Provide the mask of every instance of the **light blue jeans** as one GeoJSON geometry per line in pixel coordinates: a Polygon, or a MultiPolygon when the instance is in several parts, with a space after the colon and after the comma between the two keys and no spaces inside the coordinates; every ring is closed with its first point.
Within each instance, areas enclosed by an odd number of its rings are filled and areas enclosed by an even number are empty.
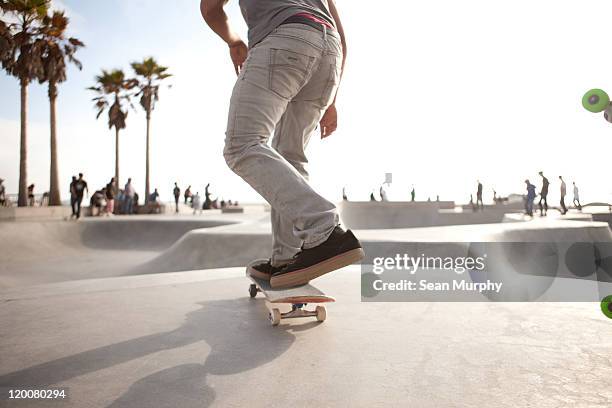
{"type": "Polygon", "coordinates": [[[336,32],[322,31],[304,24],[287,24],[279,27],[251,50],[235,85],[231,99],[224,151],[224,156],[229,167],[255,189],[271,206],[273,241],[272,264],[276,266],[284,264],[303,248],[312,248],[325,241],[339,222],[336,206],[314,191],[307,180],[305,149],[323,114],[333,100],[340,80],[342,57],[340,37],[336,32]],[[268,146],[268,140],[273,135],[272,146],[268,146]]]}

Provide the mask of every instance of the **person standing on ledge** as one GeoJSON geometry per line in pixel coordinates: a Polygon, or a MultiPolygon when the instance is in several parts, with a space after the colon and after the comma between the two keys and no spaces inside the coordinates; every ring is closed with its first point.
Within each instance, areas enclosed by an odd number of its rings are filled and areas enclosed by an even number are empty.
{"type": "Polygon", "coordinates": [[[567,192],[566,184],[562,177],[563,176],[559,176],[560,184],[560,203],[561,211],[562,215],[564,215],[568,212],[567,208],[565,204],[565,199],[567,192]]]}
{"type": "Polygon", "coordinates": [[[6,206],[6,199],[5,186],[3,185],[4,179],[1,179],[0,177],[0,207],[2,207],[6,206]]]}
{"type": "Polygon", "coordinates": [[[547,202],[547,198],[549,186],[549,181],[544,175],[542,171],[540,171],[539,174],[541,176],[542,180],[542,186],[540,194],[540,198],[538,206],[539,206],[541,216],[546,216],[547,214],[548,206],[547,202]]]}
{"type": "Polygon", "coordinates": [[[85,192],[89,196],[88,186],[87,182],[83,179],[83,173],[79,173],[78,178],[75,182],[74,187],[76,195],[76,215],[77,221],[81,216],[81,208],[85,192]]]}
{"type": "Polygon", "coordinates": [[[175,201],[175,213],[179,214],[179,200],[181,191],[177,183],[178,182],[175,182],[173,192],[174,197],[175,201]]]}
{"type": "Polygon", "coordinates": [[[525,182],[527,191],[526,202],[526,214],[532,217],[533,217],[533,209],[534,201],[536,196],[536,192],[535,191],[536,187],[527,179],[525,182]]]}
{"type": "Polygon", "coordinates": [[[484,210],[483,197],[483,186],[482,184],[478,179],[477,184],[477,196],[476,203],[477,209],[484,210]]]}
{"type": "Polygon", "coordinates": [[[580,203],[579,192],[578,186],[577,186],[575,182],[573,182],[573,204],[577,210],[582,211],[582,207],[580,203]]]}
{"type": "Polygon", "coordinates": [[[272,207],[273,250],[271,260],[249,267],[250,274],[269,280],[273,288],[302,285],[317,277],[361,260],[364,254],[359,242],[352,232],[339,228],[339,216],[335,205],[316,193],[307,181],[305,149],[312,133],[319,127],[322,139],[329,136],[337,129],[336,95],[342,74],[346,47],[342,26],[334,0],[240,0],[240,8],[248,26],[249,48],[230,26],[224,7],[226,0],[201,0],[201,11],[205,22],[226,42],[238,78],[231,97],[225,143],[224,156],[229,167],[255,189],[272,207]],[[273,134],[272,148],[266,142],[273,134]]]}

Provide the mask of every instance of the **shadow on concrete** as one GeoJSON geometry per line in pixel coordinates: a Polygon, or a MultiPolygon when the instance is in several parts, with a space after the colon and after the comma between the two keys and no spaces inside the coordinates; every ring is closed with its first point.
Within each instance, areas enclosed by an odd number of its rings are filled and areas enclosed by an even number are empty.
{"type": "Polygon", "coordinates": [[[41,388],[104,369],[162,351],[180,348],[203,340],[212,348],[207,357],[194,356],[194,363],[180,365],[159,371],[135,382],[126,393],[113,402],[110,406],[173,407],[208,407],[215,399],[214,391],[206,383],[207,374],[228,375],[250,370],[273,360],[288,350],[296,338],[291,332],[316,327],[317,323],[295,326],[287,325],[271,328],[265,318],[266,314],[264,300],[234,299],[200,303],[201,308],[187,314],[185,322],[175,330],[141,337],[113,344],[41,364],[0,376],[0,387],[41,388]]]}

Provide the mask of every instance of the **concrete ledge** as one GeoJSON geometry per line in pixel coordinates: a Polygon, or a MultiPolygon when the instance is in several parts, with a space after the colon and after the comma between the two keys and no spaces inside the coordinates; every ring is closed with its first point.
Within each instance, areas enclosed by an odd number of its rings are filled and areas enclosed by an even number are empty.
{"type": "Polygon", "coordinates": [[[222,208],[221,211],[223,213],[244,213],[245,211],[243,207],[224,207],[226,208],[222,208]]]}
{"type": "Polygon", "coordinates": [[[30,221],[53,220],[63,219],[70,216],[71,212],[71,208],[64,206],[53,206],[51,207],[4,207],[0,208],[0,221],[30,221]]]}
{"type": "Polygon", "coordinates": [[[343,201],[338,204],[340,216],[344,225],[352,229],[383,229],[417,227],[435,225],[439,208],[438,203],[434,202],[359,202],[343,201]]]}

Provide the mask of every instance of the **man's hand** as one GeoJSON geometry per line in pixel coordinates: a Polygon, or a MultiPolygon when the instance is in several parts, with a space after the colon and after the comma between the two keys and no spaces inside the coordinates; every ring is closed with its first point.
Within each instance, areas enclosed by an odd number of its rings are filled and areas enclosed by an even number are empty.
{"type": "Polygon", "coordinates": [[[230,56],[235,69],[236,74],[238,76],[241,71],[248,54],[248,48],[246,44],[241,40],[239,40],[229,45],[230,52],[230,56]]]}
{"type": "Polygon", "coordinates": [[[338,118],[337,117],[337,111],[334,103],[328,107],[328,108],[324,114],[320,122],[321,140],[329,136],[336,131],[338,118]]]}

